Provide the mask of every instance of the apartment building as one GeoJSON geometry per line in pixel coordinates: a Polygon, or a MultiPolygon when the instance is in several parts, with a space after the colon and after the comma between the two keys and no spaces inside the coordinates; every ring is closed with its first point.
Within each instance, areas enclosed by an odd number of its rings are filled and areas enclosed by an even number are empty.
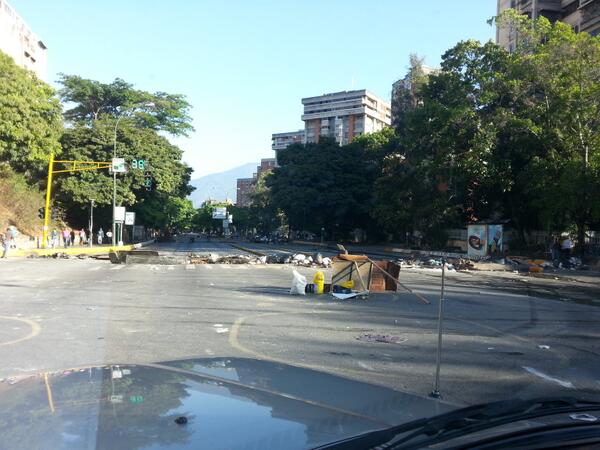
{"type": "MultiPolygon", "coordinates": [[[[570,25],[578,32],[587,32],[594,36],[600,34],[600,0],[497,0],[497,10],[498,14],[507,9],[512,8],[531,18],[536,18],[543,16],[552,21],[561,21],[570,25]]],[[[497,28],[496,33],[496,42],[503,47],[511,51],[515,48],[518,38],[516,31],[506,28],[497,28]]]]}
{"type": "Polygon", "coordinates": [[[305,143],[305,133],[304,129],[295,131],[278,133],[272,133],[272,148],[275,152],[275,159],[279,158],[279,152],[287,147],[292,144],[298,143],[302,144],[305,143]]]}
{"type": "Polygon", "coordinates": [[[251,194],[254,190],[254,186],[255,178],[238,178],[237,183],[236,206],[241,207],[246,207],[250,206],[251,202],[251,194]]]}
{"type": "MultiPolygon", "coordinates": [[[[418,82],[416,87],[412,81],[413,79],[410,72],[403,78],[398,80],[392,84],[391,103],[392,123],[394,123],[401,114],[405,111],[407,99],[415,99],[418,86],[418,82]]],[[[426,76],[439,73],[440,69],[423,65],[419,65],[419,74],[426,76]]],[[[414,103],[409,106],[416,106],[414,103]]]]}
{"type": "Polygon", "coordinates": [[[47,78],[47,48],[41,39],[35,34],[31,30],[26,23],[7,2],[6,0],[0,0],[0,50],[12,57],[17,65],[32,71],[41,79],[45,81],[47,78]]]}
{"type": "Polygon", "coordinates": [[[305,124],[305,139],[307,143],[318,143],[321,136],[333,137],[340,145],[345,145],[351,142],[358,135],[378,131],[391,124],[391,104],[364,89],[325,94],[320,96],[303,98],[304,112],[302,119],[305,124]]]}
{"type": "Polygon", "coordinates": [[[256,171],[251,178],[237,178],[237,186],[236,205],[242,207],[247,207],[251,205],[251,195],[254,191],[256,182],[261,174],[269,172],[277,166],[276,158],[263,158],[258,166],[256,171]]]}
{"type": "Polygon", "coordinates": [[[262,158],[259,166],[257,166],[256,178],[258,178],[261,174],[269,172],[274,169],[277,165],[276,158],[262,158]]]}
{"type": "Polygon", "coordinates": [[[278,133],[272,133],[272,149],[277,152],[278,151],[286,148],[290,145],[294,143],[304,143],[305,137],[305,129],[295,131],[278,133]]]}

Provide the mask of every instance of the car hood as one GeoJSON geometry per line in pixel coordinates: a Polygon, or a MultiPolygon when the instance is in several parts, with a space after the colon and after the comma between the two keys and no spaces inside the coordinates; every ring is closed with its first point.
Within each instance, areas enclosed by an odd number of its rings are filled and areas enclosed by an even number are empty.
{"type": "Polygon", "coordinates": [[[222,449],[302,449],[314,447],[373,430],[445,412],[452,408],[438,401],[307,369],[259,360],[240,358],[202,358],[138,365],[114,365],[50,372],[19,379],[9,378],[0,383],[0,447],[15,449],[47,448],[52,449],[222,449]],[[178,424],[175,420],[182,417],[186,423],[178,424]]]}

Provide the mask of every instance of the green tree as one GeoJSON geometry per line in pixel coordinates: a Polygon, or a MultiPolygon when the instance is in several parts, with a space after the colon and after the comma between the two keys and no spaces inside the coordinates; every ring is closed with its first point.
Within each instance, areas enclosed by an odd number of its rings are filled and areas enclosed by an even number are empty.
{"type": "Polygon", "coordinates": [[[135,126],[165,132],[173,136],[186,135],[193,130],[189,113],[191,106],[185,99],[184,95],[160,92],[152,93],[135,89],[132,85],[118,78],[111,83],[107,84],[73,75],[61,74],[60,81],[62,87],[59,92],[62,102],[75,105],[64,112],[65,119],[74,122],[81,122],[90,125],[105,115],[116,117],[121,115],[126,111],[131,111],[130,119],[135,126]]]}
{"type": "MultiPolygon", "coordinates": [[[[190,228],[190,206],[183,199],[194,189],[189,185],[191,170],[181,160],[183,151],[171,143],[163,134],[181,135],[192,129],[187,111],[189,106],[182,96],[161,93],[153,94],[136,90],[130,85],[119,79],[109,85],[72,76],[62,76],[63,87],[60,91],[62,99],[73,106],[64,114],[73,124],[62,135],[63,158],[69,160],[100,161],[111,161],[114,149],[115,131],[117,143],[116,152],[119,157],[123,157],[130,168],[128,172],[117,176],[117,202],[139,213],[138,222],[155,228],[170,227],[190,228]],[[149,191],[144,183],[147,175],[151,176],[152,187],[149,191]],[[135,161],[144,160],[144,167],[136,167],[131,163],[135,161]]],[[[88,171],[57,177],[57,200],[68,213],[70,221],[82,225],[87,222],[87,205],[90,199],[94,199],[99,207],[98,216],[100,223],[110,222],[113,186],[112,176],[106,171],[88,171]]]]}
{"type": "Polygon", "coordinates": [[[371,202],[372,185],[377,174],[376,166],[370,161],[366,146],[358,144],[341,147],[332,139],[322,138],[318,144],[292,145],[279,153],[278,160],[280,165],[265,179],[266,187],[270,189],[269,202],[274,211],[281,210],[289,222],[290,229],[305,230],[319,234],[322,227],[336,238],[342,238],[355,228],[365,228],[369,221],[369,213],[371,202]]]}
{"type": "Polygon", "coordinates": [[[16,65],[11,57],[0,51],[0,161],[8,162],[12,168],[19,172],[26,174],[30,181],[36,181],[41,178],[50,153],[60,153],[59,139],[62,131],[61,107],[54,95],[54,90],[48,85],[37,78],[33,72],[21,68],[16,65]]]}
{"type": "Polygon", "coordinates": [[[285,215],[274,203],[272,197],[272,191],[269,182],[272,173],[261,173],[255,182],[253,191],[251,195],[251,203],[248,213],[248,223],[249,227],[257,229],[258,233],[265,235],[272,233],[279,227],[287,224],[285,215]]]}

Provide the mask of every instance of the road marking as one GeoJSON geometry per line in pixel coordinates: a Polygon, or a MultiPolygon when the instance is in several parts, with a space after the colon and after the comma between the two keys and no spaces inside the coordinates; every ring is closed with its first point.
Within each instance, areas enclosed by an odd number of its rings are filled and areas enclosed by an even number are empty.
{"type": "Polygon", "coordinates": [[[214,268],[209,265],[203,265],[203,268],[204,266],[206,270],[214,270],[212,269],[214,268]]]}
{"type": "MultiPolygon", "coordinates": [[[[275,357],[255,351],[245,346],[239,342],[239,334],[242,324],[249,318],[258,318],[268,316],[286,314],[304,314],[327,313],[333,313],[336,311],[287,312],[269,312],[247,317],[239,317],[232,325],[228,340],[229,344],[235,349],[239,351],[250,355],[258,359],[286,364],[310,369],[320,371],[326,371],[330,372],[335,371],[337,375],[344,373],[358,377],[364,377],[364,371],[345,368],[311,364],[275,357]]],[[[377,376],[393,380],[397,380],[398,376],[392,373],[378,372],[377,376]]]]}
{"type": "Polygon", "coordinates": [[[557,384],[564,388],[574,389],[575,387],[572,382],[559,379],[546,374],[533,368],[526,366],[522,366],[523,369],[530,373],[543,379],[557,384]]]}
{"type": "Polygon", "coordinates": [[[97,271],[101,269],[102,267],[100,266],[96,266],[98,267],[93,267],[88,270],[92,271],[97,271]]]}
{"type": "Polygon", "coordinates": [[[110,270],[119,270],[124,268],[126,266],[120,265],[116,265],[118,266],[111,267],[110,270]]]}
{"type": "Polygon", "coordinates": [[[16,317],[0,316],[0,319],[11,320],[19,321],[28,325],[31,327],[31,332],[27,335],[21,338],[10,341],[0,342],[0,346],[13,344],[28,340],[38,335],[41,329],[40,325],[33,321],[26,319],[16,317]]]}
{"type": "Polygon", "coordinates": [[[371,366],[361,361],[357,361],[358,365],[363,368],[370,371],[374,371],[375,369],[371,366]]]}
{"type": "Polygon", "coordinates": [[[188,270],[195,270],[197,266],[196,264],[187,264],[186,266],[185,264],[185,269],[188,270]]]}
{"type": "Polygon", "coordinates": [[[48,373],[44,373],[44,378],[47,394],[48,402],[51,412],[54,413],[55,411],[52,393],[50,385],[48,379],[48,373]]]}

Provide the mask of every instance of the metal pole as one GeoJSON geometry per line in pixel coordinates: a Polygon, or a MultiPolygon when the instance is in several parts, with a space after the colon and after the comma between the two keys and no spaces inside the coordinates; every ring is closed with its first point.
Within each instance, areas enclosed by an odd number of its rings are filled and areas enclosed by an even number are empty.
{"type": "Polygon", "coordinates": [[[50,205],[52,182],[54,155],[52,152],[49,159],[48,173],[46,195],[45,203],[44,220],[43,235],[42,244],[42,248],[47,248],[48,229],[49,223],[50,205]]]}
{"type": "Polygon", "coordinates": [[[89,247],[93,247],[93,235],[94,237],[93,230],[93,213],[94,201],[93,198],[90,202],[90,212],[89,233],[89,238],[88,236],[89,247]]]}
{"type": "Polygon", "coordinates": [[[435,383],[434,390],[430,394],[431,397],[436,398],[442,398],[439,390],[440,368],[441,364],[442,336],[443,324],[443,303],[444,299],[445,279],[445,259],[446,258],[442,257],[442,272],[441,291],[439,303],[438,314],[438,339],[436,361],[436,366],[435,383]]]}
{"type": "MultiPolygon", "coordinates": [[[[115,215],[116,203],[116,173],[113,166],[113,203],[112,226],[112,245],[115,246],[116,240],[116,219],[115,215]]],[[[114,130],[113,156],[113,159],[116,158],[117,136],[117,132],[118,126],[122,116],[119,116],[117,119],[114,130]]]]}

